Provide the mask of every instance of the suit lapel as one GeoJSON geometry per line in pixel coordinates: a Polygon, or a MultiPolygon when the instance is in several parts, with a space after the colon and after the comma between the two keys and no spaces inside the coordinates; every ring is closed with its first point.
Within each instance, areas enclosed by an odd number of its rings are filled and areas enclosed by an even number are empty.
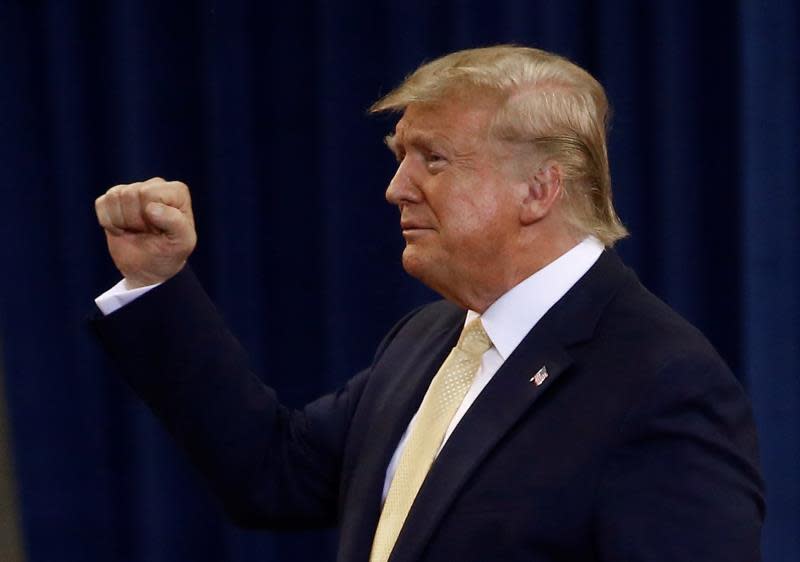
{"type": "Polygon", "coordinates": [[[411,419],[419,406],[431,380],[456,342],[463,326],[464,312],[460,312],[454,321],[424,339],[413,333],[408,337],[416,342],[428,342],[425,346],[398,343],[397,348],[402,351],[397,357],[389,356],[383,359],[378,369],[388,375],[388,381],[373,398],[362,453],[353,469],[352,488],[347,495],[348,500],[342,514],[345,519],[344,526],[359,532],[342,538],[339,560],[368,560],[374,533],[380,513],[382,492],[385,479],[385,471],[397,446],[411,419]]]}
{"type": "Polygon", "coordinates": [[[418,560],[437,526],[469,478],[501,439],[534,404],[546,392],[563,376],[568,376],[573,359],[568,350],[571,345],[590,337],[603,309],[621,283],[624,268],[613,253],[605,252],[590,270],[536,325],[498,371],[461,420],[433,465],[417,496],[391,556],[390,561],[418,560]],[[530,380],[543,366],[549,375],[538,385],[530,380]]]}
{"type": "MultiPolygon", "coordinates": [[[[561,377],[572,363],[572,359],[558,343],[540,337],[537,346],[520,346],[503,365],[466,413],[455,429],[437,458],[415,500],[390,560],[417,560],[436,527],[469,478],[500,440],[531,407],[543,393],[561,377]],[[546,367],[548,376],[540,386],[529,381],[542,365],[546,367]]],[[[530,335],[525,339],[537,339],[530,335]]]]}

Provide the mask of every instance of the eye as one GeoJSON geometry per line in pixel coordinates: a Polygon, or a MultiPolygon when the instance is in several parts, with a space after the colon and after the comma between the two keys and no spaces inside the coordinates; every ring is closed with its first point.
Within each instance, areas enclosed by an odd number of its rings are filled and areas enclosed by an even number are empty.
{"type": "Polygon", "coordinates": [[[430,172],[434,173],[441,170],[441,169],[447,162],[446,158],[435,152],[430,152],[425,154],[425,160],[426,166],[430,172]]]}

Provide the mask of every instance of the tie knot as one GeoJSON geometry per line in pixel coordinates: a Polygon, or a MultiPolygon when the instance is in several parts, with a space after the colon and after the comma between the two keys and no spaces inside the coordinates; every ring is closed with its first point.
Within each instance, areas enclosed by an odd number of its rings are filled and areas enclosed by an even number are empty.
{"type": "Polygon", "coordinates": [[[492,347],[492,343],[488,335],[484,329],[480,318],[476,318],[467,324],[464,328],[459,339],[457,346],[463,351],[472,355],[480,356],[490,348],[492,347]]]}

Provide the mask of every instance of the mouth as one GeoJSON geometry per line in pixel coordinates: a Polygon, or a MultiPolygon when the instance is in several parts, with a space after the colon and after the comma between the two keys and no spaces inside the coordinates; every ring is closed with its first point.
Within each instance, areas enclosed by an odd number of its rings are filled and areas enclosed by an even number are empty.
{"type": "Polygon", "coordinates": [[[402,236],[407,245],[412,245],[428,239],[435,230],[431,228],[421,227],[415,227],[411,228],[404,228],[402,231],[402,236]]]}
{"type": "Polygon", "coordinates": [[[406,238],[413,237],[432,231],[433,229],[425,226],[414,224],[401,224],[402,235],[406,238]]]}
{"type": "Polygon", "coordinates": [[[417,222],[411,221],[405,220],[407,221],[401,221],[400,225],[403,232],[410,231],[431,230],[431,228],[423,224],[417,222]]]}

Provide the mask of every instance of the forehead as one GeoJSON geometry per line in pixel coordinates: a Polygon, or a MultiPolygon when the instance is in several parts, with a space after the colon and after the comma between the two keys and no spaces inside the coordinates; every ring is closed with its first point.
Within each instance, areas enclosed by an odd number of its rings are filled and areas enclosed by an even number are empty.
{"type": "Polygon", "coordinates": [[[483,140],[488,137],[489,125],[497,109],[497,104],[485,97],[472,96],[468,97],[449,97],[437,102],[421,103],[413,103],[407,106],[402,117],[397,124],[395,130],[397,140],[401,142],[412,142],[416,139],[443,137],[451,142],[461,142],[483,140]]]}

